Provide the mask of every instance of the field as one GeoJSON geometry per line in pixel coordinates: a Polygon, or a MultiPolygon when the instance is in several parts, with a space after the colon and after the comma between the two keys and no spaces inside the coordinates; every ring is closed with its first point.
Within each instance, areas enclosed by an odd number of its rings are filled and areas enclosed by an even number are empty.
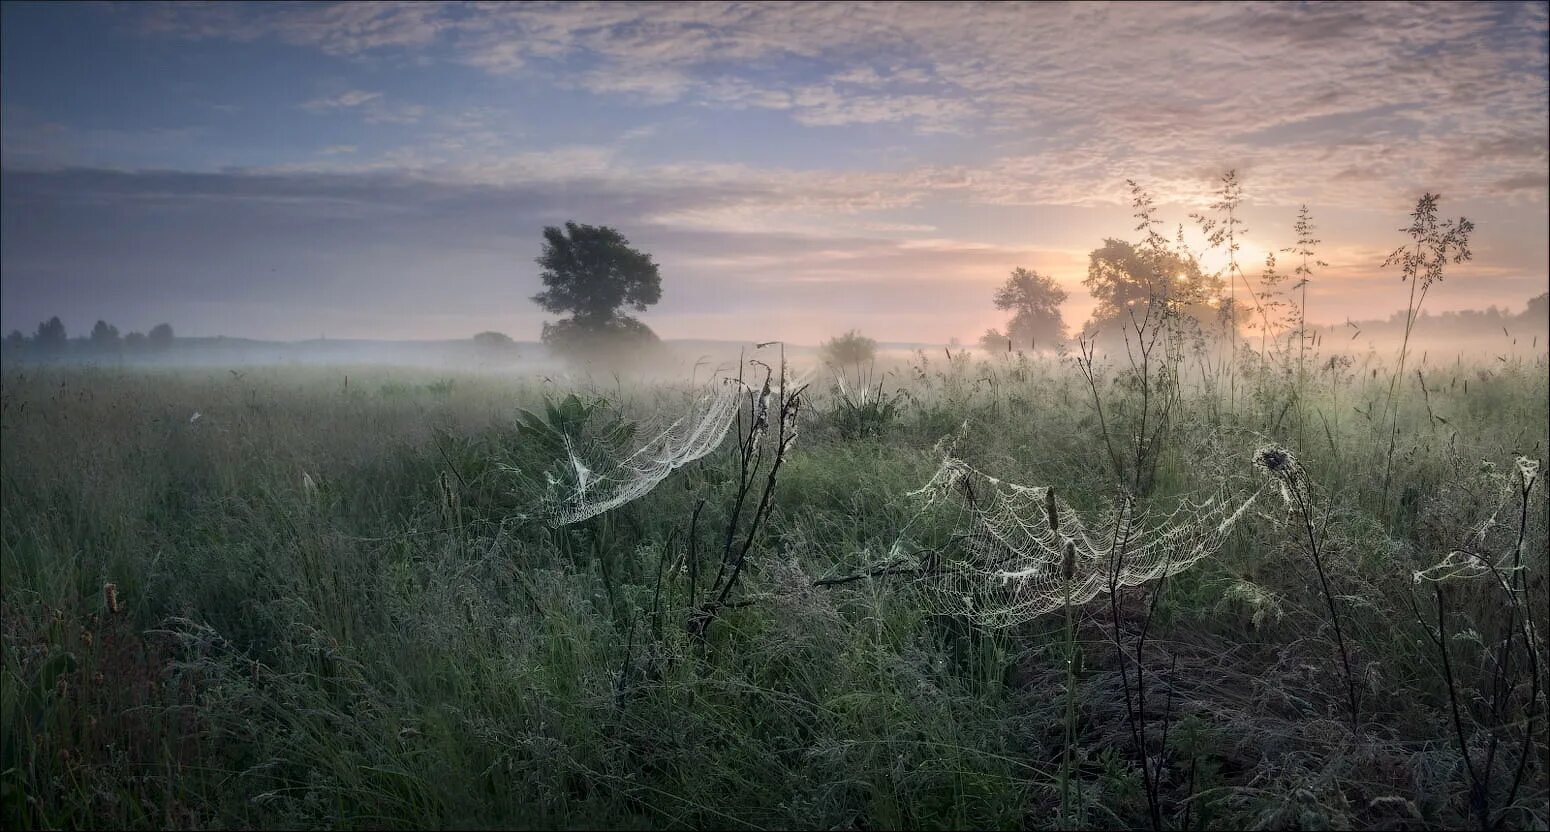
{"type": "MultiPolygon", "coordinates": [[[[4,828],[120,827],[855,828],[1542,828],[1550,818],[1545,707],[1547,492],[1528,461],[1546,457],[1550,366],[1543,351],[1506,360],[1414,358],[1396,381],[1392,354],[1313,362],[1299,375],[1246,361],[1231,384],[1157,387],[1110,358],[1085,375],[1078,357],[920,353],[844,385],[819,371],[788,414],[778,374],[769,407],[758,404],[763,368],[743,366],[752,387],[726,440],[633,501],[568,526],[545,522],[546,478],[567,471],[570,437],[594,436],[604,458],[643,436],[630,423],[693,409],[690,386],[369,368],[125,369],[7,367],[3,385],[3,640],[0,800],[4,828]],[[954,569],[989,516],[988,493],[1009,483],[1055,488],[1062,523],[1101,517],[1122,484],[1160,518],[1213,494],[1244,510],[1192,565],[1041,614],[990,615],[1018,578],[954,569]],[[1259,455],[1280,445],[1296,460],[1259,455]],[[781,455],[779,430],[797,435],[781,455]]],[[[775,347],[751,353],[778,367],[775,347]]]]}

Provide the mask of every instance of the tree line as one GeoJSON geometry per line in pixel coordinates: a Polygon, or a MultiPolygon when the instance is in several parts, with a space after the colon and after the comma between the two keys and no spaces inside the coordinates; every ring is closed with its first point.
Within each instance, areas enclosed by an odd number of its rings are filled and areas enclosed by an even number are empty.
{"type": "MultiPolygon", "coordinates": [[[[1290,271],[1278,270],[1275,253],[1268,256],[1257,280],[1251,280],[1237,262],[1238,240],[1246,232],[1236,214],[1241,192],[1234,172],[1227,173],[1211,216],[1191,215],[1213,247],[1229,254],[1229,266],[1213,273],[1203,270],[1196,254],[1183,245],[1182,229],[1175,245],[1156,231],[1150,196],[1132,184],[1146,239],[1138,243],[1110,237],[1089,254],[1088,273],[1082,284],[1098,304],[1080,334],[1090,340],[1106,330],[1112,335],[1158,312],[1200,336],[1212,329],[1222,332],[1231,343],[1239,341],[1243,329],[1260,330],[1261,338],[1305,342],[1316,328],[1306,324],[1306,288],[1316,267],[1326,266],[1316,257],[1311,216],[1304,206],[1295,222],[1296,245],[1279,250],[1296,266],[1290,271]],[[1239,301],[1240,286],[1253,305],[1239,301]]],[[[662,290],[659,266],[614,228],[571,223],[543,228],[543,249],[537,261],[544,290],[531,299],[545,311],[570,316],[543,324],[542,340],[555,354],[577,359],[639,357],[660,342],[652,329],[625,311],[641,312],[661,301],[662,290]]],[[[1060,310],[1069,295],[1052,277],[1018,266],[991,297],[996,309],[1012,313],[1005,330],[988,329],[978,341],[981,349],[1003,351],[1055,347],[1071,337],[1060,310]]],[[[120,337],[119,329],[99,319],[88,336],[70,338],[58,316],[40,323],[31,337],[15,329],[4,339],[8,355],[42,358],[71,354],[99,356],[168,350],[174,340],[173,328],[165,323],[120,337]]],[[[1526,312],[1516,316],[1497,309],[1442,314],[1439,322],[1465,328],[1523,322],[1541,326],[1546,317],[1547,294],[1532,299],[1526,312]]],[[[823,345],[823,353],[832,363],[859,364],[875,354],[875,342],[854,330],[823,345]]],[[[516,354],[512,338],[494,331],[480,333],[472,339],[485,352],[516,354]]]]}
{"type": "MultiPolygon", "coordinates": [[[[1550,293],[1542,293],[1528,300],[1524,311],[1518,313],[1492,305],[1484,309],[1449,310],[1438,313],[1423,311],[1417,315],[1416,321],[1434,335],[1468,335],[1494,332],[1500,334],[1503,329],[1514,335],[1521,331],[1526,337],[1541,334],[1550,323],[1550,293]]],[[[1387,319],[1353,320],[1345,324],[1324,325],[1317,328],[1327,332],[1350,332],[1355,328],[1368,335],[1383,335],[1403,330],[1407,314],[1403,309],[1394,311],[1387,319]]]]}
{"type": "Polygon", "coordinates": [[[57,315],[39,323],[31,337],[15,329],[4,338],[7,355],[42,359],[72,355],[101,357],[129,353],[163,352],[170,349],[176,337],[172,325],[165,323],[158,324],[146,332],[132,331],[122,336],[118,328],[102,320],[97,321],[88,335],[70,337],[64,324],[57,315]]]}

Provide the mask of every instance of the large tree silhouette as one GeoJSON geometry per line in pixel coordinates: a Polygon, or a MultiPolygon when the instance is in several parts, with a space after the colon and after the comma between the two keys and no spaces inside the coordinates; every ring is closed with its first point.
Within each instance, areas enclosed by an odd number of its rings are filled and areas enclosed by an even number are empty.
{"type": "Polygon", "coordinates": [[[55,316],[46,321],[39,324],[33,339],[34,344],[40,353],[47,355],[62,352],[68,344],[68,338],[66,328],[59,317],[55,316]]]}
{"type": "Polygon", "coordinates": [[[102,320],[98,320],[92,330],[90,337],[90,343],[95,350],[102,351],[113,351],[118,349],[120,345],[120,335],[118,329],[102,320]]]}
{"type": "Polygon", "coordinates": [[[542,341],[563,354],[591,353],[595,348],[616,348],[655,342],[657,336],[645,325],[621,310],[643,311],[661,299],[661,277],[650,255],[631,247],[628,240],[614,228],[567,222],[564,227],[545,227],[543,251],[537,260],[545,290],[531,298],[546,311],[571,317],[543,325],[542,341]]]}
{"type": "Polygon", "coordinates": [[[996,330],[990,330],[981,339],[982,347],[992,350],[1005,349],[1009,346],[1033,349],[1040,342],[1051,346],[1067,337],[1066,329],[1059,307],[1067,298],[1067,294],[1052,278],[1018,266],[1011,274],[1005,283],[996,290],[993,301],[997,309],[1015,312],[1004,335],[996,330]]]}
{"type": "Polygon", "coordinates": [[[174,331],[170,324],[162,323],[153,327],[149,332],[147,338],[148,345],[152,348],[158,350],[165,350],[170,348],[175,338],[174,331]]]}
{"type": "Polygon", "coordinates": [[[1174,316],[1183,321],[1199,323],[1199,327],[1216,326],[1222,314],[1213,302],[1220,298],[1220,280],[1202,272],[1194,258],[1167,251],[1144,251],[1124,240],[1106,239],[1104,245],[1090,253],[1088,277],[1083,281],[1097,305],[1087,326],[1088,331],[1114,330],[1130,324],[1133,318],[1144,319],[1148,314],[1174,316]]]}

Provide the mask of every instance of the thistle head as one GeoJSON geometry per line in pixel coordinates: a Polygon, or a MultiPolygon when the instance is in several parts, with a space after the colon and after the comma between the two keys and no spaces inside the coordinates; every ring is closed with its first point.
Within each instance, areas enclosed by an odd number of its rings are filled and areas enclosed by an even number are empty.
{"type": "Polygon", "coordinates": [[[1257,450],[1253,459],[1253,464],[1268,476],[1286,483],[1298,482],[1303,476],[1302,467],[1292,452],[1280,445],[1268,445],[1257,450]]]}

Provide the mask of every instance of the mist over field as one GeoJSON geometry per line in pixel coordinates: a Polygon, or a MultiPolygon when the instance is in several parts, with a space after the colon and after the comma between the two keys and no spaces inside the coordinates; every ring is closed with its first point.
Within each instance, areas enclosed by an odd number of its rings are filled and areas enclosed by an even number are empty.
{"type": "Polygon", "coordinates": [[[0,828],[1543,829],[1550,824],[1550,491],[1550,68],[1546,3],[6,3],[0,18],[0,828]]]}

